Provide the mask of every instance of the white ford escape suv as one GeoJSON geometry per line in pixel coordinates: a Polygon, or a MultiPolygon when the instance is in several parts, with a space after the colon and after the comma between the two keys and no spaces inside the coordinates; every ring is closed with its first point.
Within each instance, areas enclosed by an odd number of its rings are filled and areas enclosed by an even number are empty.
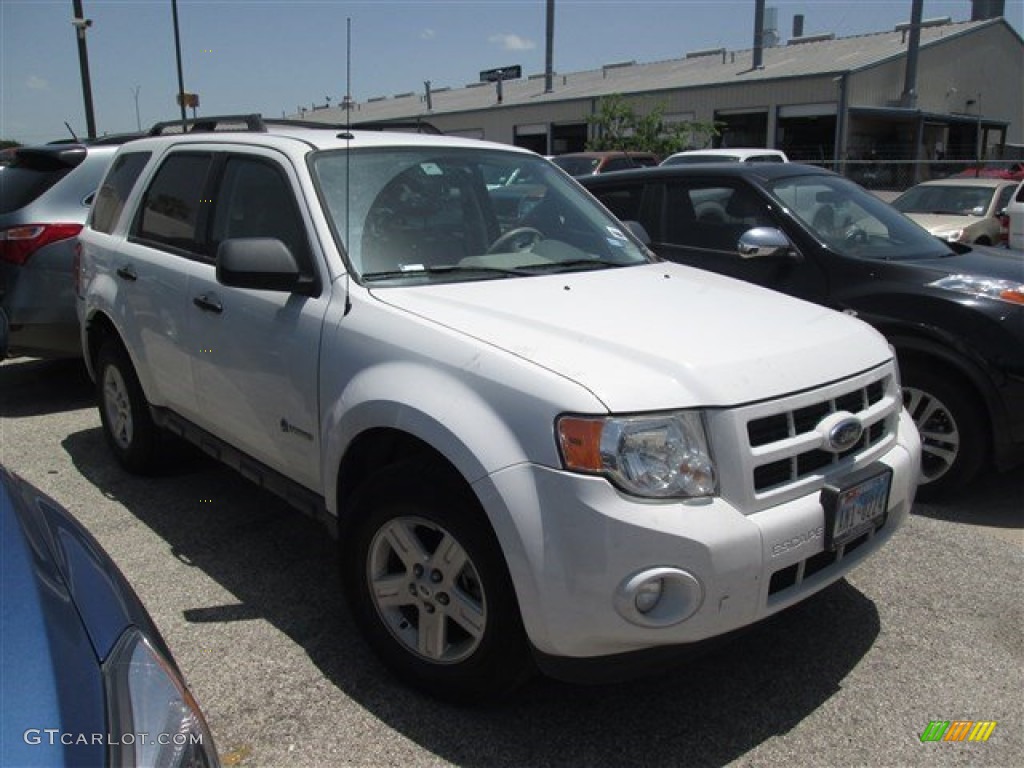
{"type": "Polygon", "coordinates": [[[920,448],[915,427],[902,410],[897,369],[885,339],[857,319],[713,274],[658,261],[592,198],[545,159],[516,148],[453,138],[314,128],[250,117],[137,141],[123,148],[111,167],[80,240],[79,309],[85,355],[95,380],[103,426],[113,453],[128,470],[144,471],[157,460],[162,430],[183,436],[337,529],[349,603],[369,642],[397,676],[435,695],[465,701],[507,692],[535,665],[554,676],[600,675],[602,667],[716,636],[774,614],[842,577],[886,542],[907,516],[916,488],[920,448]],[[502,186],[512,172],[527,182],[502,186]]]}

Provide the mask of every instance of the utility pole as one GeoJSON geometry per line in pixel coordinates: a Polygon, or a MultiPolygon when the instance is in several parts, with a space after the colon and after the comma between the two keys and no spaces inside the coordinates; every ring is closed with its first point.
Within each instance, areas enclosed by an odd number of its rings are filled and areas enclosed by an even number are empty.
{"type": "Polygon", "coordinates": [[[179,89],[178,94],[178,102],[180,106],[180,112],[183,131],[187,120],[185,98],[185,92],[183,79],[181,53],[178,18],[177,7],[177,0],[172,0],[172,11],[176,56],[178,85],[179,89]]]}
{"type": "Polygon", "coordinates": [[[553,75],[554,65],[553,60],[555,11],[554,0],[547,0],[546,7],[546,26],[545,59],[545,93],[551,93],[553,90],[553,75]]]}
{"type": "Polygon", "coordinates": [[[92,20],[85,18],[81,0],[73,0],[73,15],[72,23],[76,30],[77,41],[87,127],[87,138],[96,139],[96,131],[91,88],[86,40],[86,29],[92,25],[92,20]]]}

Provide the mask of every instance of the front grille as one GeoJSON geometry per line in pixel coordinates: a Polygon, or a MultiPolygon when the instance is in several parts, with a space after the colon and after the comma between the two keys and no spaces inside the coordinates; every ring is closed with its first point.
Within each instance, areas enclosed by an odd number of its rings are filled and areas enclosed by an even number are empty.
{"type": "Polygon", "coordinates": [[[795,481],[828,468],[879,443],[895,425],[894,418],[890,427],[885,419],[872,421],[872,409],[885,399],[888,376],[878,380],[783,412],[752,419],[747,424],[748,443],[755,456],[755,467],[753,471],[753,486],[755,493],[760,493],[795,481]],[[820,449],[815,429],[824,417],[840,411],[846,411],[858,417],[866,427],[859,442],[845,451],[834,453],[820,449]],[[762,463],[757,464],[759,455],[770,457],[762,463]]]}
{"type": "Polygon", "coordinates": [[[820,491],[828,477],[852,471],[880,458],[895,445],[902,402],[894,360],[822,386],[733,407],[707,411],[705,417],[719,470],[721,496],[746,514],[752,514],[820,491]],[[824,450],[825,438],[817,428],[822,419],[837,411],[849,412],[859,419],[864,429],[862,439],[849,450],[837,454],[824,450]]]}

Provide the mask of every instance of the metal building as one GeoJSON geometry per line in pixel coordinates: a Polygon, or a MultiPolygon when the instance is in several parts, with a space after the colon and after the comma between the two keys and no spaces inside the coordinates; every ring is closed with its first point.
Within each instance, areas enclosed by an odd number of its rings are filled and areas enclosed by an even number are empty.
{"type": "MultiPolygon", "coordinates": [[[[544,74],[493,82],[474,82],[459,88],[433,88],[426,92],[376,98],[350,105],[351,122],[426,119],[446,133],[481,138],[524,146],[546,155],[582,150],[593,128],[588,122],[602,97],[619,93],[640,111],[661,105],[668,120],[715,121],[722,128],[715,145],[777,147],[794,159],[825,163],[878,159],[930,161],[990,157],[1000,146],[1024,143],[1024,40],[1002,17],[953,23],[949,18],[923,20],[919,26],[920,44],[909,68],[907,55],[913,40],[910,23],[890,31],[840,38],[830,35],[798,36],[772,47],[731,51],[718,49],[691,52],[678,59],[651,63],[615,62],[594,70],[554,75],[552,91],[546,94],[544,74]]],[[[345,105],[302,112],[303,118],[342,124],[347,120],[345,105]]]]}

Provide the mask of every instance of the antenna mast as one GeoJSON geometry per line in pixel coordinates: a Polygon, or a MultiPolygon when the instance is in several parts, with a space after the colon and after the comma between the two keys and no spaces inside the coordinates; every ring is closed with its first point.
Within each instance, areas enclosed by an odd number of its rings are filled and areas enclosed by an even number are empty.
{"type": "Polygon", "coordinates": [[[346,131],[350,130],[351,126],[352,97],[351,86],[351,17],[347,17],[346,22],[346,94],[345,98],[346,118],[346,131]]]}

